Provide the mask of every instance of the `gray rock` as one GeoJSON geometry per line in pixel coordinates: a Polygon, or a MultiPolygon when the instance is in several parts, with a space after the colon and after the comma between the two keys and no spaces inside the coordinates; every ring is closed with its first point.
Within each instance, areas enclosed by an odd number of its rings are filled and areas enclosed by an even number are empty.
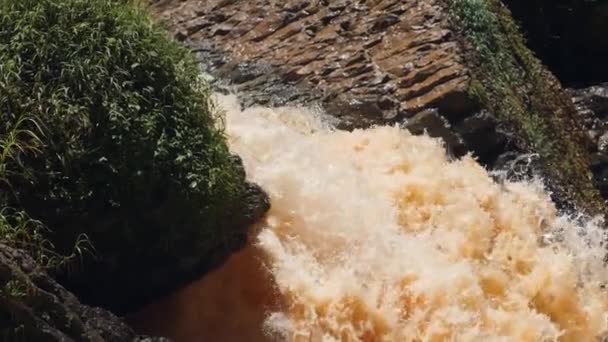
{"type": "Polygon", "coordinates": [[[441,138],[445,143],[448,154],[449,154],[455,157],[460,157],[466,153],[466,149],[462,140],[451,127],[447,119],[438,114],[437,110],[428,109],[417,114],[407,121],[404,126],[406,128],[413,134],[418,135],[427,133],[431,137],[441,138]]]}
{"type": "Polygon", "coordinates": [[[604,153],[608,152],[608,131],[605,131],[598,139],[597,148],[599,152],[604,153]]]}
{"type": "Polygon", "coordinates": [[[463,139],[468,150],[473,152],[484,165],[492,165],[501,153],[505,152],[506,145],[509,139],[507,134],[499,128],[498,121],[494,115],[486,111],[481,111],[463,120],[455,129],[463,139]]]}
{"type": "Polygon", "coordinates": [[[591,166],[594,177],[595,183],[604,198],[608,198],[608,154],[602,153],[596,153],[591,155],[591,166]]]}
{"type": "Polygon", "coordinates": [[[605,83],[581,89],[569,89],[568,91],[577,110],[579,120],[583,125],[586,132],[592,143],[588,150],[590,154],[591,166],[595,183],[604,198],[608,198],[608,83],[605,83]]]}
{"type": "Polygon", "coordinates": [[[515,181],[528,180],[535,176],[542,174],[541,163],[538,154],[532,153],[523,153],[515,151],[508,151],[498,156],[494,165],[493,174],[497,180],[502,181],[506,180],[515,181]]]}
{"type": "Polygon", "coordinates": [[[608,83],[603,83],[586,88],[578,89],[569,89],[572,99],[578,111],[586,116],[592,115],[598,118],[604,119],[608,117],[608,83]]]}
{"type": "Polygon", "coordinates": [[[113,342],[136,341],[165,342],[170,340],[163,338],[156,338],[137,336],[133,330],[112,313],[99,308],[94,308],[81,304],[76,297],[60,285],[41,268],[35,262],[27,253],[0,243],[0,300],[2,304],[0,308],[0,331],[6,340],[40,341],[59,342],[79,341],[88,342],[113,342]]]}

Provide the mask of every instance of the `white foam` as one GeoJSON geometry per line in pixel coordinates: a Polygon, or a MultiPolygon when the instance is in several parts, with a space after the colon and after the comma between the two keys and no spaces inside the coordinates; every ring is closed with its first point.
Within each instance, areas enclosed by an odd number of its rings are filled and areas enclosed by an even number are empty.
{"type": "Polygon", "coordinates": [[[323,125],[318,115],[294,108],[252,108],[241,112],[234,97],[218,96],[218,101],[225,110],[231,148],[243,158],[249,177],[263,187],[271,197],[272,207],[256,241],[272,273],[278,293],[287,304],[269,316],[267,326],[288,341],[568,341],[590,341],[606,332],[607,296],[599,286],[608,279],[602,259],[605,251],[598,243],[605,235],[592,220],[583,228],[558,215],[552,202],[537,183],[495,183],[483,168],[468,156],[453,162],[448,161],[440,141],[423,136],[413,136],[398,127],[379,127],[351,132],[335,131],[323,125]]]}

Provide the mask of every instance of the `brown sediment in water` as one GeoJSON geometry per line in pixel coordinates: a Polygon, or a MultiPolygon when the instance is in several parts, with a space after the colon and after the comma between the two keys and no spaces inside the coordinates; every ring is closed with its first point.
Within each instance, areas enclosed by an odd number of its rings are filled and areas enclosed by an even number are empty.
{"type": "Polygon", "coordinates": [[[151,335],[168,337],[176,341],[192,342],[203,341],[245,341],[258,342],[271,341],[261,328],[269,312],[280,309],[280,297],[275,292],[270,273],[263,266],[259,249],[253,246],[249,246],[243,250],[235,254],[220,268],[162,300],[149,306],[135,316],[131,323],[142,332],[151,335]]]}
{"type": "Polygon", "coordinates": [[[400,128],[387,126],[349,132],[331,130],[314,113],[292,108],[255,108],[241,111],[233,97],[218,97],[225,110],[231,148],[242,157],[249,176],[269,193],[273,206],[254,235],[250,246],[230,259],[225,265],[168,299],[147,309],[139,318],[151,333],[162,333],[181,341],[593,341],[607,332],[608,297],[602,287],[608,280],[601,241],[606,237],[599,224],[590,220],[584,227],[559,214],[539,182],[497,183],[470,155],[455,161],[449,160],[440,141],[424,136],[413,136],[400,128]]]}

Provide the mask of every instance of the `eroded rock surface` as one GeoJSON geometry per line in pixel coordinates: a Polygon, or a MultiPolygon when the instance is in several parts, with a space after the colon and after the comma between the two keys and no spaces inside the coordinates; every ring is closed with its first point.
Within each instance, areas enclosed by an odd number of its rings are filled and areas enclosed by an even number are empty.
{"type": "Polygon", "coordinates": [[[339,128],[366,127],[370,125],[402,121],[430,108],[436,108],[440,115],[454,121],[470,112],[473,105],[467,98],[465,91],[469,78],[460,58],[461,54],[454,36],[448,28],[448,19],[437,1],[394,0],[374,1],[266,0],[248,1],[213,0],[207,1],[168,1],[156,2],[155,8],[175,29],[177,37],[189,43],[209,73],[232,83],[240,93],[246,94],[245,105],[256,103],[265,105],[302,104],[318,104],[333,115],[340,118],[339,128]]]}

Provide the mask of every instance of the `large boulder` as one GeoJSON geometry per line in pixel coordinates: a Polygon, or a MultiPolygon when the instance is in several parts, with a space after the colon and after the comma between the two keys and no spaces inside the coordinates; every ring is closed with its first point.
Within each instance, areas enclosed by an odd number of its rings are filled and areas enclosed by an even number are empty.
{"type": "Polygon", "coordinates": [[[0,182],[0,191],[9,194],[8,205],[25,211],[34,219],[41,221],[52,231],[44,236],[53,243],[58,253],[68,254],[85,233],[95,249],[95,258],[86,258],[80,270],[56,275],[85,302],[122,312],[131,311],[203,274],[220,263],[245,243],[248,226],[268,210],[267,198],[260,188],[246,182],[240,159],[230,154],[210,97],[210,90],[200,77],[200,71],[187,49],[172,40],[130,1],[108,0],[21,0],[0,0],[0,137],[8,135],[11,128],[20,123],[28,132],[35,132],[36,152],[18,159],[19,172],[9,174],[6,182],[0,182]]]}

